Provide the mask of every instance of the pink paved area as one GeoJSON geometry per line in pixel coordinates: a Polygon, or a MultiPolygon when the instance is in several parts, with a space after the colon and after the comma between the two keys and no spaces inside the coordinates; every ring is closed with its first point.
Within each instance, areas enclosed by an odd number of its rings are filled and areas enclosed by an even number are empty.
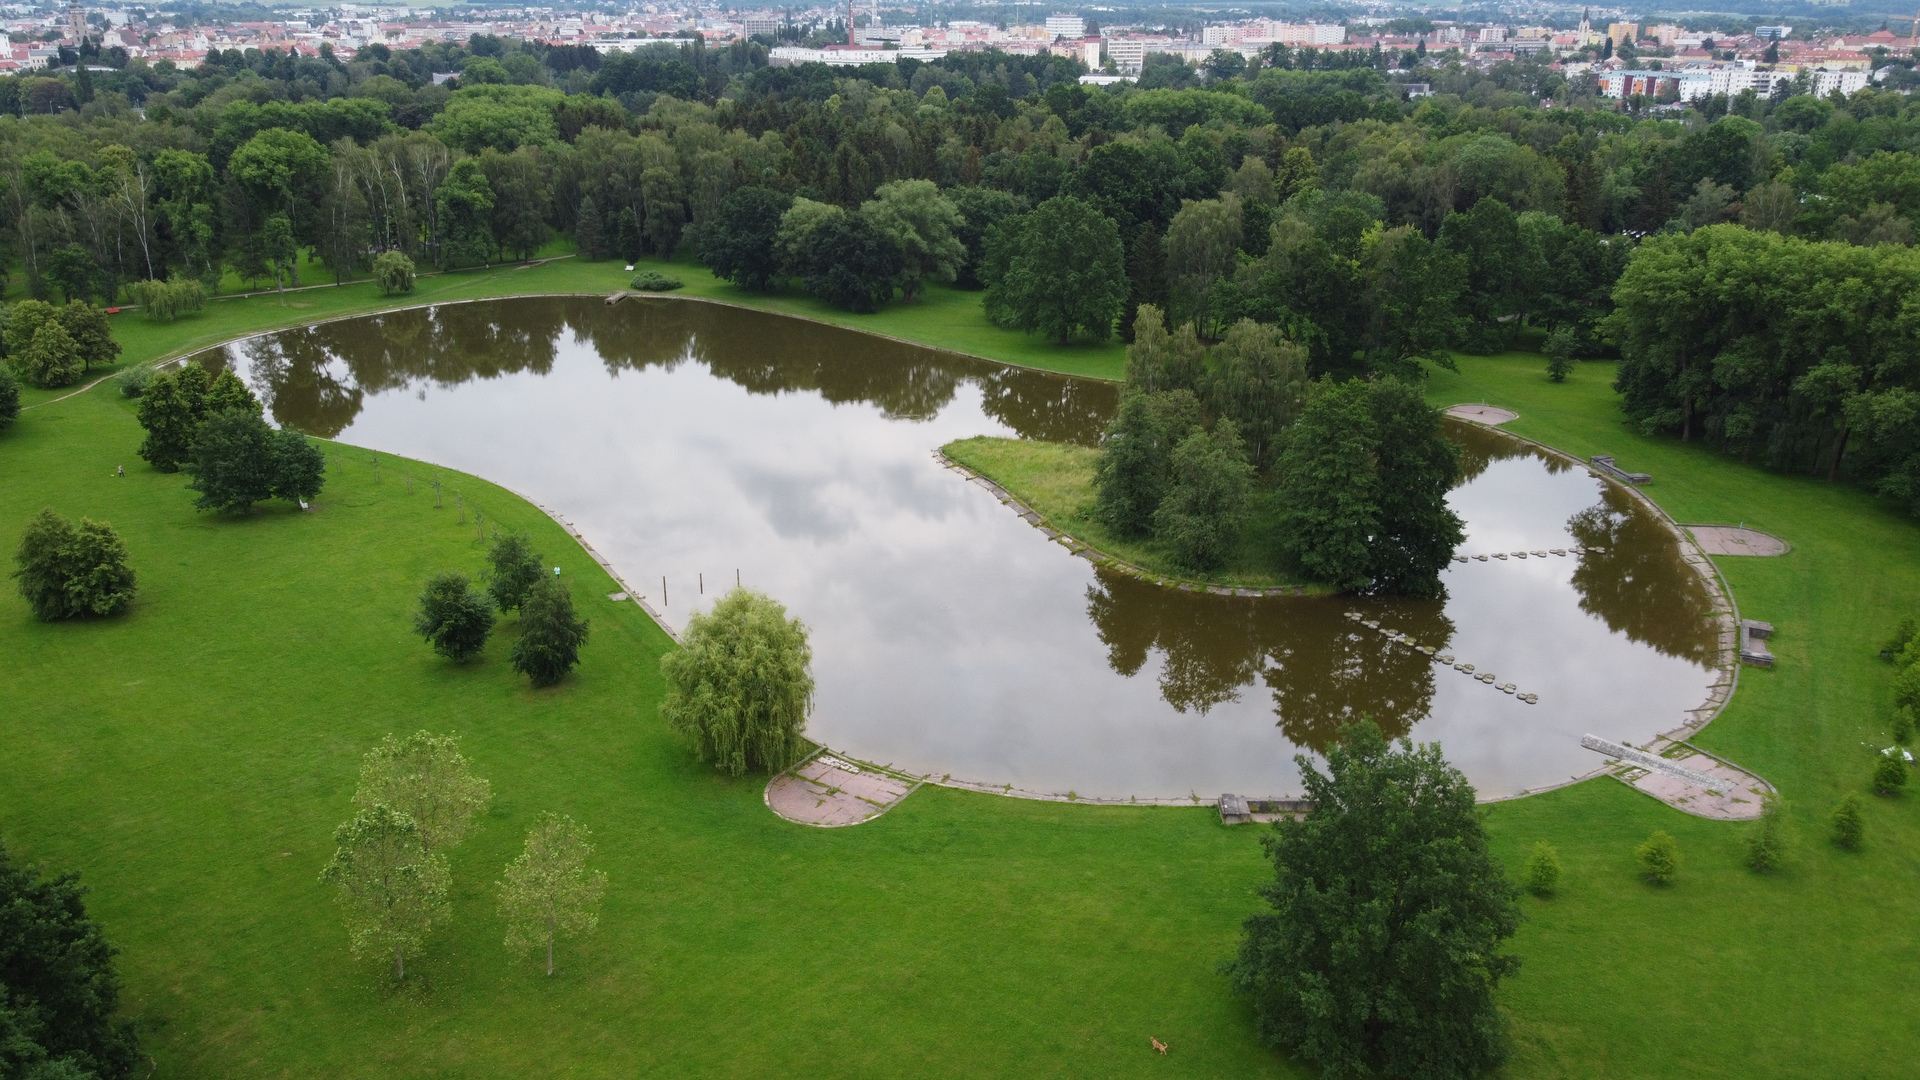
{"type": "Polygon", "coordinates": [[[1750,820],[1760,817],[1766,787],[1759,779],[1748,773],[1704,754],[1695,753],[1684,757],[1669,758],[1675,765],[1725,781],[1725,786],[1716,790],[1704,789],[1675,776],[1649,771],[1627,780],[1637,769],[1622,777],[1633,787],[1690,814],[1718,820],[1750,820]]]}
{"type": "Polygon", "coordinates": [[[765,794],[766,804],[778,815],[790,821],[824,827],[856,825],[884,813],[913,790],[915,783],[823,753],[769,781],[765,794]]]}
{"type": "Polygon", "coordinates": [[[1474,422],[1490,425],[1504,424],[1518,418],[1518,414],[1506,409],[1484,405],[1472,404],[1462,404],[1449,407],[1444,410],[1447,415],[1474,422]]]}
{"type": "Polygon", "coordinates": [[[1791,548],[1784,540],[1759,531],[1742,527],[1691,525],[1686,527],[1704,552],[1711,555],[1726,556],[1779,556],[1788,552],[1791,548]]]}

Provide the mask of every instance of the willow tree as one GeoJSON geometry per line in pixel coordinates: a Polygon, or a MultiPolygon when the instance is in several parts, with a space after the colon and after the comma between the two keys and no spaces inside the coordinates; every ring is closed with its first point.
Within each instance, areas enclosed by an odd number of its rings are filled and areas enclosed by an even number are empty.
{"type": "Polygon", "coordinates": [[[692,739],[699,756],[734,777],[752,770],[778,771],[800,757],[805,741],[802,734],[811,705],[815,682],[810,672],[811,652],[804,624],[788,617],[783,606],[761,593],[737,587],[718,602],[711,612],[690,618],[680,649],[661,658],[668,691],[660,711],[673,728],[692,739]]]}
{"type": "Polygon", "coordinates": [[[598,908],[606,886],[605,873],[587,870],[585,864],[593,850],[589,831],[566,816],[543,811],[528,835],[522,855],[507,866],[497,887],[500,893],[500,912],[508,927],[505,943],[513,952],[522,953],[545,944],[548,977],[554,974],[554,948],[556,936],[591,934],[598,924],[598,908]]]}

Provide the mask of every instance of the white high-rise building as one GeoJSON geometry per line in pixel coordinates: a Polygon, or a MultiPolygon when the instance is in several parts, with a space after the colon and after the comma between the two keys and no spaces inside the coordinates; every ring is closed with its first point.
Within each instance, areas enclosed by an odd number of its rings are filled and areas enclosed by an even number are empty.
{"type": "Polygon", "coordinates": [[[1208,26],[1203,28],[1201,38],[1203,44],[1213,46],[1225,45],[1237,39],[1239,31],[1237,27],[1229,26],[1208,26]]]}
{"type": "Polygon", "coordinates": [[[1085,21],[1080,15],[1061,15],[1057,14],[1048,16],[1044,24],[1046,31],[1051,38],[1082,38],[1085,34],[1085,21]]]}

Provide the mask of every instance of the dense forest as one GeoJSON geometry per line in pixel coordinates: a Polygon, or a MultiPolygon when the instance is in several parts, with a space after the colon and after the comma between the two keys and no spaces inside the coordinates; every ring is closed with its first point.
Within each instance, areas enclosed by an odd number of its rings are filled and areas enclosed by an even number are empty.
{"type": "Polygon", "coordinates": [[[1920,372],[1911,361],[1920,308],[1908,308],[1920,198],[1920,113],[1907,95],[1868,88],[1847,99],[1720,97],[1677,110],[1608,102],[1532,62],[1478,72],[1415,56],[1278,50],[1254,66],[1225,55],[1196,66],[1156,58],[1136,86],[1084,87],[1075,61],[987,52],[853,68],[769,68],[765,43],[666,42],[626,55],[482,37],[403,53],[373,45],[352,59],[217,51],[191,72],[82,48],[73,68],[0,81],[0,236],[11,286],[41,300],[119,302],[163,297],[147,280],[199,291],[312,279],[315,258],[331,282],[364,275],[385,251],[443,268],[525,258],[562,236],[588,257],[695,256],[746,289],[800,285],[854,311],[911,301],[928,279],[982,288],[995,321],[1065,339],[1130,334],[1145,303],[1211,342],[1244,319],[1274,327],[1307,351],[1309,376],[1418,375],[1420,361],[1544,340],[1560,372],[1578,358],[1619,354],[1629,413],[1640,423],[1792,469],[1861,476],[1920,510],[1920,372]]]}

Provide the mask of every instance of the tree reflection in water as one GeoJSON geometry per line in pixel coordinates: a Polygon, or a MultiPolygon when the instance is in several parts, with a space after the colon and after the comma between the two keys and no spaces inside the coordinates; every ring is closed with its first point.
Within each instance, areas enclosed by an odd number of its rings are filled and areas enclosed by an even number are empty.
{"type": "MultiPolygon", "coordinates": [[[[1238,699],[1242,688],[1261,680],[1270,689],[1279,726],[1290,742],[1317,750],[1325,748],[1343,724],[1363,716],[1373,718],[1392,738],[1404,734],[1431,710],[1435,665],[1421,653],[1388,642],[1384,635],[1354,625],[1343,613],[1348,605],[1322,598],[1230,598],[1170,589],[1101,568],[1087,594],[1089,614],[1115,671],[1129,678],[1139,674],[1155,651],[1161,655],[1159,686],[1163,698],[1181,712],[1207,713],[1213,706],[1238,699]]],[[[1439,600],[1369,603],[1370,618],[1443,650],[1455,631],[1439,600]]]]}
{"type": "Polygon", "coordinates": [[[1094,446],[1117,405],[1117,386],[1021,369],[768,313],[666,298],[632,300],[609,306],[597,297],[544,297],[441,305],[338,321],[266,335],[204,352],[195,358],[208,368],[241,367],[278,422],[321,437],[334,437],[353,422],[365,396],[399,388],[443,387],[520,372],[546,374],[556,362],[562,333],[596,352],[611,374],[696,363],[758,395],[808,391],[836,404],[871,403],[890,419],[921,422],[939,414],[964,384],[979,386],[986,411],[1024,437],[1094,446]]]}
{"type": "Polygon", "coordinates": [[[1704,581],[1676,552],[1675,541],[1669,528],[1613,484],[1603,484],[1602,501],[1570,517],[1566,527],[1584,550],[1571,578],[1582,610],[1601,618],[1609,628],[1665,654],[1706,666],[1712,664],[1717,644],[1711,625],[1713,600],[1704,581]]]}

